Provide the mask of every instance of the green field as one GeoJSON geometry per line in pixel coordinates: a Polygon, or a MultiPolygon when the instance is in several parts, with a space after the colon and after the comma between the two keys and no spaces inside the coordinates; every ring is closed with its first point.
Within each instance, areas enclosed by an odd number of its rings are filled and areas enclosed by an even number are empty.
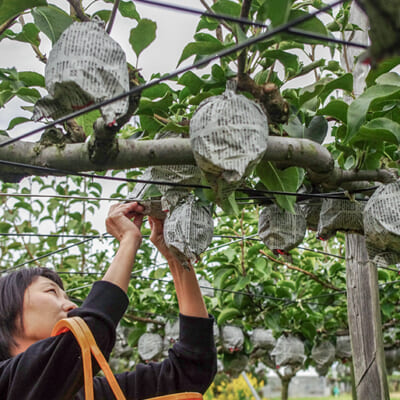
{"type": "MultiPolygon", "coordinates": [[[[345,394],[347,395],[342,395],[334,397],[335,396],[321,397],[307,397],[297,398],[289,397],[289,400],[352,400],[352,399],[351,395],[349,395],[345,394]]],[[[270,398],[272,399],[267,399],[270,400],[280,400],[280,398],[270,398]]]]}
{"type": "MultiPolygon", "coordinates": [[[[299,398],[289,397],[289,400],[352,400],[352,398],[350,394],[343,394],[345,395],[335,396],[337,397],[332,396],[324,397],[303,397],[299,398]]],[[[399,399],[400,400],[400,393],[392,393],[390,396],[391,400],[395,400],[399,399]]],[[[267,399],[270,400],[280,400],[280,398],[270,398],[272,399],[267,399]]]]}

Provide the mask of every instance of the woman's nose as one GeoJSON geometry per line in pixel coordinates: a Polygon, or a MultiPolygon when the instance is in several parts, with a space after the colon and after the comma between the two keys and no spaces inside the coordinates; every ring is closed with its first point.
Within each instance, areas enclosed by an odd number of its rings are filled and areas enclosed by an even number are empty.
{"type": "Polygon", "coordinates": [[[78,307],[75,303],[69,300],[66,300],[63,305],[63,310],[66,312],[68,312],[78,307]]]}

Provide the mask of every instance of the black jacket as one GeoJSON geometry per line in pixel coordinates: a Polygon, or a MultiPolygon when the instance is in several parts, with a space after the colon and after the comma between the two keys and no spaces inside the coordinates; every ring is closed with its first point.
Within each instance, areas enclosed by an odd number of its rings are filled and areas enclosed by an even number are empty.
{"type": "MultiPolygon", "coordinates": [[[[139,400],[171,393],[190,391],[203,393],[211,383],[216,372],[216,353],[213,338],[213,319],[191,317],[180,315],[180,339],[169,352],[169,357],[161,363],[138,364],[134,371],[115,375],[128,400],[139,400]]],[[[0,400],[84,400],[82,363],[79,346],[71,333],[67,332],[58,336],[42,340],[29,347],[25,352],[7,360],[0,362],[0,400]]],[[[104,355],[108,358],[115,341],[115,329],[128,304],[127,296],[120,288],[106,281],[95,282],[89,295],[81,307],[71,311],[68,316],[79,316],[85,319],[104,355]]],[[[95,400],[115,399],[104,377],[94,377],[95,400]]]]}

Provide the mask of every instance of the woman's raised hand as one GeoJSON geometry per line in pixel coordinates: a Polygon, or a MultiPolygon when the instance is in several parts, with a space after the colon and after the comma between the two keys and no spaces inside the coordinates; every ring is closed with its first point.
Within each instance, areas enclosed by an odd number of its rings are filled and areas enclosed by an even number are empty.
{"type": "Polygon", "coordinates": [[[107,232],[116,238],[120,243],[124,240],[129,240],[135,242],[138,248],[141,244],[142,236],[140,229],[143,221],[143,207],[136,202],[132,202],[128,203],[120,203],[110,207],[106,221],[106,226],[107,232]]]}

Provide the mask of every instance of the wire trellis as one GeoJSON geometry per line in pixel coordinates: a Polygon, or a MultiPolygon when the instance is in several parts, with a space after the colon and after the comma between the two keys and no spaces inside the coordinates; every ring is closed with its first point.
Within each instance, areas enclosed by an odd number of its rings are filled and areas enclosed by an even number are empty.
{"type": "Polygon", "coordinates": [[[0,148],[4,147],[28,137],[41,132],[46,129],[66,122],[69,120],[95,110],[129,96],[137,94],[144,90],[163,82],[174,78],[184,73],[194,69],[203,67],[212,61],[230,55],[246,48],[261,41],[266,40],[280,33],[286,32],[290,29],[295,27],[311,19],[320,14],[350,0],[338,0],[314,12],[293,20],[259,35],[255,36],[235,45],[214,54],[188,66],[180,68],[168,74],[144,84],[135,87],[130,90],[120,94],[111,98],[76,111],[68,115],[55,120],[43,126],[34,129],[21,135],[5,140],[0,143],[0,148]]]}

